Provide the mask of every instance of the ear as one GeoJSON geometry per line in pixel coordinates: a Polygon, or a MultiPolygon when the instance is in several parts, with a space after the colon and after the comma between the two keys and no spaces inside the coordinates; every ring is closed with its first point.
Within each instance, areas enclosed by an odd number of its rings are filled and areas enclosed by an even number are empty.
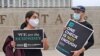
{"type": "Polygon", "coordinates": [[[73,14],[70,14],[70,19],[73,19],[73,14]]]}
{"type": "Polygon", "coordinates": [[[27,23],[29,20],[29,18],[26,18],[27,23]]]}

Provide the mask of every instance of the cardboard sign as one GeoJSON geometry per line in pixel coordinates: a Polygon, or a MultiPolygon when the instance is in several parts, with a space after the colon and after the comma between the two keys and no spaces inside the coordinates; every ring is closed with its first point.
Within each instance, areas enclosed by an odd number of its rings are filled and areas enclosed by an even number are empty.
{"type": "Polygon", "coordinates": [[[71,50],[72,51],[73,51],[81,49],[89,38],[90,38],[93,33],[93,30],[88,28],[88,27],[85,26],[73,20],[69,20],[66,26],[68,28],[66,29],[65,29],[59,41],[58,42],[57,47],[56,45],[56,49],[62,53],[67,56],[72,56],[71,50]]]}
{"type": "Polygon", "coordinates": [[[16,43],[16,48],[19,49],[39,49],[43,48],[43,45],[42,41],[44,37],[43,29],[38,29],[36,30],[13,30],[14,38],[14,39],[16,43]]]}

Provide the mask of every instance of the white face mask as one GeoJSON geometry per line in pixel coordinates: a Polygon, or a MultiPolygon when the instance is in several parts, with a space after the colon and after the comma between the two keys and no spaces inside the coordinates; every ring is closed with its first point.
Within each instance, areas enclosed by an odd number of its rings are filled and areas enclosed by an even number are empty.
{"type": "Polygon", "coordinates": [[[29,19],[29,24],[33,26],[33,27],[37,27],[39,23],[39,19],[38,18],[36,19],[31,19],[33,18],[29,19]]]}
{"type": "Polygon", "coordinates": [[[79,21],[80,19],[80,14],[78,13],[74,13],[73,15],[73,19],[79,21]]]}

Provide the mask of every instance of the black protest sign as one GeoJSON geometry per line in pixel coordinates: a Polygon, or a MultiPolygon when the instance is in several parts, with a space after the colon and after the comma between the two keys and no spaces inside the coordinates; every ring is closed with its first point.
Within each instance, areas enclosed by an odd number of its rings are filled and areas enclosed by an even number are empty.
{"type": "Polygon", "coordinates": [[[38,29],[36,30],[13,30],[14,38],[14,39],[16,43],[16,48],[19,49],[39,49],[43,48],[43,44],[42,41],[44,37],[43,34],[44,36],[43,29],[38,29]]]}
{"type": "Polygon", "coordinates": [[[56,49],[62,53],[67,56],[72,56],[71,50],[72,51],[78,50],[83,47],[86,42],[91,36],[93,34],[93,30],[92,30],[85,26],[75,21],[71,20],[69,20],[66,26],[68,28],[66,29],[65,29],[56,47],[56,49]]]}

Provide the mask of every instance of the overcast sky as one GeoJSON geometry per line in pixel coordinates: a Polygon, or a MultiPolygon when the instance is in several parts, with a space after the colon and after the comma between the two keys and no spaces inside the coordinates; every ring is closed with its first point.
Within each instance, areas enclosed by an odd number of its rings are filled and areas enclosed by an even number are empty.
{"type": "Polygon", "coordinates": [[[100,0],[72,0],[72,6],[82,5],[85,6],[100,6],[100,0]]]}

